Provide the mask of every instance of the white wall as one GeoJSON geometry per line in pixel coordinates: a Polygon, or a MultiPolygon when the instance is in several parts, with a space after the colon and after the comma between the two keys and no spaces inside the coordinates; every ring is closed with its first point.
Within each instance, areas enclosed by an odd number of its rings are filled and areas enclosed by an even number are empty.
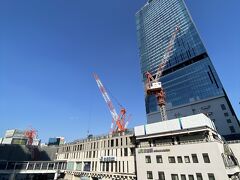
{"type": "MultiPolygon", "coordinates": [[[[223,150],[220,143],[216,142],[208,142],[204,143],[192,144],[180,145],[170,146],[152,147],[153,150],[158,150],[169,149],[169,152],[163,152],[143,153],[137,154],[136,158],[137,164],[137,174],[138,180],[146,180],[146,171],[153,171],[153,179],[158,179],[158,171],[164,171],[166,180],[171,180],[171,174],[179,174],[177,175],[184,174],[186,175],[193,174],[196,180],[196,173],[202,173],[204,179],[208,179],[207,173],[214,173],[216,180],[228,180],[224,164],[222,159],[221,154],[223,150]],[[202,153],[208,153],[211,163],[204,163],[202,153]],[[199,163],[192,163],[192,159],[191,154],[197,154],[199,163]],[[156,155],[162,155],[163,159],[163,163],[156,163],[156,155]],[[174,156],[176,159],[176,163],[169,163],[168,156],[174,156]],[[150,154],[151,158],[151,164],[145,162],[145,156],[150,154]],[[191,163],[184,163],[184,156],[189,156],[191,163]],[[183,163],[177,163],[177,156],[182,156],[183,160],[183,163]]],[[[148,148],[139,148],[136,150],[138,153],[138,149],[150,149],[148,148]]]]}

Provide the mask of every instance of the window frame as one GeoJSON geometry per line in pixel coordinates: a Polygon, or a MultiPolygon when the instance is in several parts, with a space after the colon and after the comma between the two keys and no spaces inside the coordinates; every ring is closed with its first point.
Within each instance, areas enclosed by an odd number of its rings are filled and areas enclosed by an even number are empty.
{"type": "Polygon", "coordinates": [[[190,162],[190,157],[188,156],[184,156],[184,162],[186,163],[190,163],[191,161],[190,162]],[[187,160],[188,158],[188,162],[187,160]]]}
{"type": "Polygon", "coordinates": [[[202,155],[204,163],[211,163],[211,161],[209,157],[208,153],[202,153],[202,155]],[[206,158],[208,159],[205,159],[206,158]]]}
{"type": "Polygon", "coordinates": [[[176,160],[174,156],[168,156],[168,159],[169,163],[176,163],[176,160]],[[171,161],[172,160],[174,161],[171,161]]]}
{"type": "Polygon", "coordinates": [[[161,180],[165,180],[165,175],[164,171],[158,171],[158,179],[161,180]],[[162,175],[164,176],[161,176],[162,175]],[[162,179],[162,177],[163,177],[163,178],[162,179]]]}
{"type": "Polygon", "coordinates": [[[147,179],[153,179],[153,175],[152,171],[147,171],[147,179]]]}
{"type": "Polygon", "coordinates": [[[156,155],[156,162],[159,163],[163,163],[162,155],[156,155]]]}
{"type": "Polygon", "coordinates": [[[191,154],[192,158],[192,162],[195,163],[199,163],[198,159],[197,154],[191,154]]]}
{"type": "Polygon", "coordinates": [[[179,163],[183,163],[183,161],[182,156],[177,156],[177,162],[179,163]]]}
{"type": "Polygon", "coordinates": [[[149,155],[145,156],[145,163],[151,163],[151,157],[152,156],[149,155]]]}

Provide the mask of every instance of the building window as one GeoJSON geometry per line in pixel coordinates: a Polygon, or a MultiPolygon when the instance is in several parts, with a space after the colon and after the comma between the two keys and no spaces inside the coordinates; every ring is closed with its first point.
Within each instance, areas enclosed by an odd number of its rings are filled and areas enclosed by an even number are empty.
{"type": "Polygon", "coordinates": [[[214,174],[212,173],[208,173],[208,176],[209,180],[215,180],[214,174]]]}
{"type": "Polygon", "coordinates": [[[145,162],[147,163],[151,163],[151,157],[149,156],[145,156],[145,162]]]}
{"type": "Polygon", "coordinates": [[[203,157],[204,163],[210,163],[210,161],[209,157],[207,153],[203,153],[202,155],[203,157]]]}
{"type": "Polygon", "coordinates": [[[171,179],[174,180],[179,180],[178,175],[176,174],[171,174],[171,179]]]}
{"type": "Polygon", "coordinates": [[[190,163],[190,160],[189,156],[184,156],[185,163],[190,163]]]}
{"type": "Polygon", "coordinates": [[[198,180],[203,180],[202,174],[200,173],[196,173],[197,179],[198,180]]]}
{"type": "Polygon", "coordinates": [[[161,155],[157,155],[156,158],[156,162],[159,163],[163,163],[162,158],[162,156],[161,155]]]}
{"type": "Polygon", "coordinates": [[[124,156],[128,156],[128,148],[124,148],[124,156]]]}
{"type": "Polygon", "coordinates": [[[170,156],[168,157],[169,163],[175,163],[175,157],[174,156],[170,156]]]}
{"type": "Polygon", "coordinates": [[[226,110],[226,106],[223,104],[221,104],[221,108],[222,110],[226,110]]]}
{"type": "Polygon", "coordinates": [[[102,163],[102,170],[104,173],[105,169],[105,163],[102,163]]]}
{"type": "Polygon", "coordinates": [[[192,157],[193,163],[198,163],[198,159],[196,154],[192,154],[192,157]]]}
{"type": "Polygon", "coordinates": [[[183,163],[182,157],[181,156],[177,156],[177,159],[178,163],[183,163]]]}
{"type": "Polygon", "coordinates": [[[114,145],[114,140],[112,138],[111,143],[111,147],[115,146],[114,145]]]}
{"type": "Polygon", "coordinates": [[[227,119],[227,123],[232,123],[231,120],[232,119],[227,119]]]}
{"type": "Polygon", "coordinates": [[[233,126],[229,126],[231,133],[235,133],[236,132],[234,127],[233,126]]]}
{"type": "Polygon", "coordinates": [[[226,112],[225,114],[224,112],[224,116],[227,117],[230,115],[226,112]]]}
{"type": "Polygon", "coordinates": [[[134,156],[135,154],[135,148],[130,148],[131,156],[134,156]]]}
{"type": "Polygon", "coordinates": [[[116,146],[118,146],[118,139],[116,139],[116,146]]]}
{"type": "Polygon", "coordinates": [[[158,172],[158,179],[161,180],[165,180],[165,176],[164,172],[158,172]]]}
{"type": "Polygon", "coordinates": [[[181,175],[181,180],[186,180],[186,175],[182,174],[181,175]]]}
{"type": "Polygon", "coordinates": [[[153,179],[153,176],[152,171],[147,171],[147,179],[153,179]]]}
{"type": "Polygon", "coordinates": [[[189,179],[190,180],[194,180],[194,176],[192,175],[188,175],[189,179]]]}
{"type": "Polygon", "coordinates": [[[119,171],[117,172],[121,172],[121,165],[120,167],[121,163],[120,160],[118,165],[119,171]]]}
{"type": "Polygon", "coordinates": [[[108,173],[109,169],[109,162],[106,162],[106,170],[108,173]]]}

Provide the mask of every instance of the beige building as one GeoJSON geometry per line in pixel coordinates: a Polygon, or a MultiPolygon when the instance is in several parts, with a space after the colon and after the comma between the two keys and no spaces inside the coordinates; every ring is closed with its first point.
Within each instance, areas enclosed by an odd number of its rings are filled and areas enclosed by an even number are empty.
{"type": "Polygon", "coordinates": [[[133,132],[129,131],[122,133],[114,134],[95,137],[90,136],[85,139],[76,141],[72,143],[66,144],[60,147],[57,157],[57,160],[67,160],[67,165],[65,179],[112,179],[136,179],[135,164],[135,146],[133,132]]]}

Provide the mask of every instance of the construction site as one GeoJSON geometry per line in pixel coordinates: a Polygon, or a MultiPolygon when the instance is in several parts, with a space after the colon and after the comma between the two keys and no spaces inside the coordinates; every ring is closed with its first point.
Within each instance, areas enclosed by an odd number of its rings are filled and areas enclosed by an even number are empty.
{"type": "MultiPolygon", "coordinates": [[[[50,138],[48,144],[43,144],[38,136],[38,129],[30,128],[24,130],[6,130],[4,137],[0,138],[0,180],[48,180],[52,179],[77,180],[135,180],[157,179],[162,180],[240,180],[240,124],[223,87],[220,91],[221,84],[211,64],[206,50],[197,46],[200,50],[194,50],[195,46],[190,44],[186,37],[191,36],[189,42],[197,41],[201,45],[201,40],[191,35],[197,32],[183,1],[171,0],[170,4],[165,0],[150,0],[136,13],[138,40],[140,52],[142,78],[146,108],[147,124],[139,125],[129,128],[134,120],[127,108],[123,107],[119,101],[109,91],[98,75],[94,71],[92,80],[95,80],[100,93],[95,88],[94,92],[103,97],[102,104],[109,110],[109,130],[103,135],[97,135],[89,134],[85,137],[66,143],[63,137],[50,138]],[[191,88],[208,81],[214,88],[204,88],[208,90],[217,88],[219,93],[215,97],[210,93],[200,93],[196,96],[197,88],[191,88]],[[155,10],[155,6],[170,8],[174,16],[169,14],[163,15],[163,18],[168,24],[167,28],[153,28],[159,26],[160,20],[152,21],[161,17],[162,9],[155,10]],[[198,78],[204,77],[208,78],[194,84],[188,79],[194,79],[195,73],[200,71],[205,68],[204,75],[199,74],[198,78]],[[184,93],[176,93],[174,87],[180,85],[182,90],[186,86],[184,93]],[[186,56],[177,52],[184,46],[188,59],[184,59],[186,56]],[[180,98],[186,98],[190,93],[193,97],[186,102],[180,98]],[[144,59],[151,50],[155,53],[144,59]],[[158,41],[155,51],[153,46],[158,41]],[[222,116],[228,120],[223,122],[222,116]],[[192,67],[199,66],[197,70],[192,67]],[[164,18],[169,16],[171,20],[164,18]],[[176,77],[170,78],[176,73],[176,77]],[[185,16],[180,15],[185,12],[185,16]],[[187,88],[190,92],[185,92],[187,88]],[[193,32],[186,34],[191,30],[193,32]],[[113,97],[116,103],[112,101],[113,97]],[[158,56],[154,57],[159,52],[158,56]]],[[[111,89],[111,83],[106,85],[111,89]]]]}

